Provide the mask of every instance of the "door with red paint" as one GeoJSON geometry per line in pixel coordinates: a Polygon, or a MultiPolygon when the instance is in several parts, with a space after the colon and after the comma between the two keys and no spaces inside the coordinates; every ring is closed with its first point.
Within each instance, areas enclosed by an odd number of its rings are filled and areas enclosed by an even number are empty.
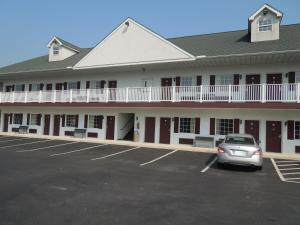
{"type": "Polygon", "coordinates": [[[110,140],[114,140],[115,124],[115,116],[107,116],[106,131],[106,139],[110,140]]]}
{"type": "Polygon", "coordinates": [[[160,118],[160,143],[165,144],[170,144],[170,134],[171,122],[171,118],[160,118]]]}
{"type": "Polygon", "coordinates": [[[259,85],[260,83],[260,75],[258,74],[254,75],[246,75],[246,99],[247,101],[260,100],[261,96],[261,89],[260,91],[261,86],[259,85]]]}
{"type": "Polygon", "coordinates": [[[60,132],[60,115],[54,115],[53,130],[53,135],[55,136],[59,136],[60,132]]]}
{"type": "Polygon", "coordinates": [[[50,133],[50,115],[48,114],[47,113],[44,117],[44,133],[43,131],[44,135],[49,135],[50,133]]]}
{"type": "Polygon", "coordinates": [[[4,115],[4,119],[3,132],[8,132],[9,118],[10,114],[6,113],[4,115]]]}
{"type": "Polygon", "coordinates": [[[172,78],[162,78],[161,81],[161,87],[164,87],[161,90],[161,96],[162,100],[164,100],[171,101],[172,93],[171,94],[172,90],[172,87],[171,89],[172,83],[172,78]]]}
{"type": "Polygon", "coordinates": [[[146,117],[145,120],[145,139],[144,141],[148,143],[154,143],[155,141],[155,117],[146,117]]]}
{"type": "Polygon", "coordinates": [[[252,134],[256,141],[259,141],[259,120],[245,120],[245,133],[247,134],[252,134]]]}
{"type": "Polygon", "coordinates": [[[281,85],[282,83],[282,74],[267,74],[267,85],[268,83],[266,90],[266,100],[279,101],[281,100],[281,96],[282,92],[280,83],[281,85]]]}
{"type": "Polygon", "coordinates": [[[282,133],[282,125],[281,121],[266,121],[266,151],[273,152],[281,152],[282,133]]]}
{"type": "Polygon", "coordinates": [[[108,81],[109,95],[109,101],[111,101],[115,102],[116,101],[116,97],[117,89],[116,91],[117,85],[117,81],[115,80],[111,80],[113,81],[108,81]]]}

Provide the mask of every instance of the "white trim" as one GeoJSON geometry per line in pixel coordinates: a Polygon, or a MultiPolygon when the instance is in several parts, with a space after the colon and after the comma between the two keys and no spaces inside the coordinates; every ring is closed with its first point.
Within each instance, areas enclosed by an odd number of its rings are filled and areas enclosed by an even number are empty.
{"type": "Polygon", "coordinates": [[[58,45],[63,46],[78,53],[80,52],[80,51],[73,48],[67,45],[65,45],[60,41],[59,40],[55,35],[47,45],[48,48],[50,48],[52,43],[53,43],[54,39],[55,40],[60,44],[58,45]]]}
{"type": "Polygon", "coordinates": [[[282,13],[271,6],[267,4],[265,4],[262,6],[255,12],[250,16],[248,20],[251,21],[253,21],[258,14],[263,10],[266,8],[270,11],[274,13],[277,17],[282,17],[283,15],[283,13],[282,13]]]}
{"type": "Polygon", "coordinates": [[[120,66],[127,65],[151,64],[159,62],[169,62],[186,61],[193,60],[197,59],[193,55],[189,53],[172,43],[161,36],[157,34],[130,18],[128,18],[124,21],[107,36],[100,42],[86,55],[78,62],[73,66],[73,69],[95,68],[104,67],[120,66]],[[132,23],[139,27],[150,34],[161,40],[171,47],[175,48],[188,57],[188,59],[165,60],[157,61],[149,61],[133,63],[124,63],[112,64],[97,66],[86,66],[84,67],[79,65],[83,62],[81,61],[85,60],[88,56],[89,57],[91,53],[93,53],[94,50],[100,46],[101,46],[112,36],[122,27],[124,23],[126,23],[127,22],[132,23]]]}

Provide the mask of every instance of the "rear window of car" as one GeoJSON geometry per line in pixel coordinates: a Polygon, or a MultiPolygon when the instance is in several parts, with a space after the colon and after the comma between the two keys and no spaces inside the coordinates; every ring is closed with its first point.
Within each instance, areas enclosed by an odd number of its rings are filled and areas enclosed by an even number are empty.
{"type": "Polygon", "coordinates": [[[254,145],[254,141],[253,138],[245,137],[228,137],[225,139],[225,143],[232,144],[239,144],[254,145]]]}

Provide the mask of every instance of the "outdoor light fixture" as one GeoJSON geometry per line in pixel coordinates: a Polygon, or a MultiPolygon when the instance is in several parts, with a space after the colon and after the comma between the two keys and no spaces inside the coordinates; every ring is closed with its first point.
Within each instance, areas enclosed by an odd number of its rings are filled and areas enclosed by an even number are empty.
{"type": "Polygon", "coordinates": [[[129,25],[129,21],[126,21],[125,24],[128,28],[129,25]]]}

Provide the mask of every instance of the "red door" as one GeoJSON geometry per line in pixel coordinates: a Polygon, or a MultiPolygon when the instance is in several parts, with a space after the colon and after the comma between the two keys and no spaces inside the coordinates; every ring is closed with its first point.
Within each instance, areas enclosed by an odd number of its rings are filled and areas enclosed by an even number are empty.
{"type": "Polygon", "coordinates": [[[117,87],[117,81],[113,80],[114,81],[108,81],[108,88],[110,88],[109,96],[109,100],[112,101],[116,101],[116,90],[115,90],[117,87]]]}
{"type": "Polygon", "coordinates": [[[143,141],[150,143],[154,143],[155,141],[155,117],[146,117],[145,120],[145,140],[143,141]]]}
{"type": "Polygon", "coordinates": [[[256,141],[260,140],[259,139],[259,120],[245,120],[245,133],[248,134],[252,134],[256,141]]]}
{"type": "Polygon", "coordinates": [[[115,123],[115,116],[107,116],[107,121],[106,126],[107,124],[106,131],[106,139],[110,140],[114,140],[115,123]]]}
{"type": "Polygon", "coordinates": [[[62,90],[63,88],[63,83],[56,83],[55,89],[58,90],[62,90]]]}
{"type": "Polygon", "coordinates": [[[44,135],[49,135],[50,133],[50,114],[49,116],[48,114],[44,116],[44,135]]]}
{"type": "Polygon", "coordinates": [[[257,84],[260,84],[260,75],[258,74],[256,75],[246,75],[246,100],[251,101],[256,100],[260,100],[261,95],[260,86],[257,84]]]}
{"type": "Polygon", "coordinates": [[[170,144],[170,132],[171,122],[171,118],[160,118],[160,143],[165,144],[170,144]]]}
{"type": "Polygon", "coordinates": [[[60,132],[60,115],[54,115],[54,122],[53,135],[55,136],[59,136],[60,132]]]}
{"type": "Polygon", "coordinates": [[[281,139],[282,126],[281,121],[266,121],[266,151],[273,152],[281,152],[281,139]]]}
{"type": "Polygon", "coordinates": [[[46,85],[46,90],[48,91],[52,90],[52,85],[53,84],[49,83],[47,84],[46,85]]]}
{"type": "Polygon", "coordinates": [[[161,91],[162,91],[161,97],[163,101],[164,100],[171,101],[172,93],[171,95],[172,88],[170,88],[172,85],[172,78],[162,78],[161,81],[161,86],[164,87],[161,91]]]}
{"type": "Polygon", "coordinates": [[[9,114],[7,113],[4,114],[4,119],[3,132],[8,132],[9,118],[9,114]]]}
{"type": "Polygon", "coordinates": [[[282,74],[267,74],[267,84],[272,84],[274,85],[269,85],[267,86],[266,95],[267,100],[280,101],[281,99],[281,86],[278,84],[282,84],[282,74]]]}

